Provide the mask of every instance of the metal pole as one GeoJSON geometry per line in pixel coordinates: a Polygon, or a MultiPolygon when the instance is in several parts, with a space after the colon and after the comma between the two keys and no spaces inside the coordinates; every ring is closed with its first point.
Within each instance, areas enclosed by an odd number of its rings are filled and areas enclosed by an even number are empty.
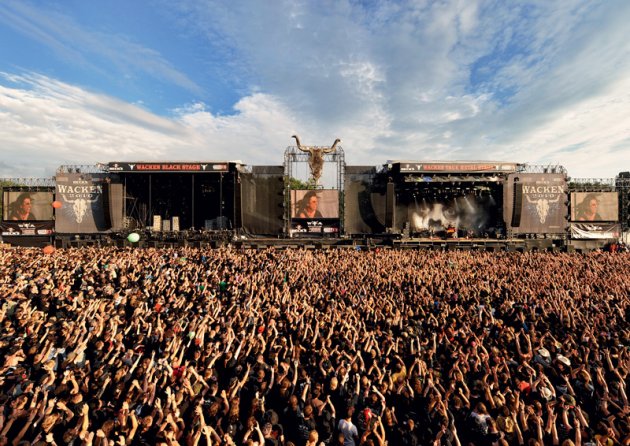
{"type": "Polygon", "coordinates": [[[195,195],[194,191],[195,185],[194,181],[195,173],[191,174],[192,192],[192,219],[191,226],[194,230],[195,222],[195,195]]]}

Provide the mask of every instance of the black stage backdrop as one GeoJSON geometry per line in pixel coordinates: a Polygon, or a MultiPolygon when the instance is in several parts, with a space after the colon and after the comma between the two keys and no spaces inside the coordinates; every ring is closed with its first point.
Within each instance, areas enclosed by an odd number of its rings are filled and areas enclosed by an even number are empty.
{"type": "Polygon", "coordinates": [[[373,188],[374,182],[377,175],[376,169],[371,166],[346,166],[344,180],[344,200],[343,204],[344,214],[344,230],[346,234],[362,234],[385,233],[385,213],[386,195],[385,188],[373,188]]]}
{"type": "Polygon", "coordinates": [[[241,188],[241,201],[242,223],[244,232],[252,234],[269,235],[277,235],[283,233],[284,199],[284,183],[283,179],[284,171],[283,166],[254,166],[251,173],[240,172],[241,188]]]}

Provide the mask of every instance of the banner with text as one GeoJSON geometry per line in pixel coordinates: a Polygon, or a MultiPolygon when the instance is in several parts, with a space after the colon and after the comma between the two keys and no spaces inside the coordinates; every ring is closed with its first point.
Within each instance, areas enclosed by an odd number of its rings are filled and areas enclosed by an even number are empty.
{"type": "Polygon", "coordinates": [[[565,232],[567,224],[568,206],[567,184],[564,174],[515,173],[508,176],[504,189],[504,219],[514,233],[547,234],[565,232]]]}
{"type": "Polygon", "coordinates": [[[619,224],[613,223],[572,223],[570,227],[571,229],[571,238],[576,239],[618,239],[621,234],[621,228],[619,224]]]}
{"type": "Polygon", "coordinates": [[[152,173],[150,172],[159,173],[169,172],[178,173],[189,173],[226,172],[229,170],[229,162],[170,162],[166,163],[146,162],[137,162],[133,163],[127,162],[111,162],[107,164],[109,172],[116,173],[152,173]]]}
{"type": "Polygon", "coordinates": [[[52,235],[54,232],[54,221],[25,221],[21,222],[15,221],[4,221],[0,223],[0,232],[3,237],[18,236],[36,236],[34,235],[43,236],[52,235]]]}
{"type": "Polygon", "coordinates": [[[61,202],[61,206],[56,212],[56,223],[55,228],[57,233],[95,233],[109,229],[106,224],[105,211],[103,201],[103,186],[104,176],[95,174],[58,174],[56,178],[56,195],[57,201],[61,202]]]}
{"type": "Polygon", "coordinates": [[[340,220],[331,218],[305,219],[303,218],[291,219],[291,225],[290,232],[292,236],[312,236],[325,235],[338,236],[340,229],[340,220]]]}

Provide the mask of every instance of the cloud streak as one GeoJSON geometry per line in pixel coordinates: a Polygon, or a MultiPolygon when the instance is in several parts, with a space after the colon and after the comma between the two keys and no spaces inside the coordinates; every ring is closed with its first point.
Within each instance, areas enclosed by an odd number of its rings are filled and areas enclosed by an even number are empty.
{"type": "Polygon", "coordinates": [[[277,163],[282,157],[282,151],[289,143],[285,130],[295,125],[285,107],[269,96],[258,94],[243,99],[236,106],[236,113],[229,116],[216,116],[206,110],[202,103],[175,110],[171,118],[160,117],[141,108],[110,97],[84,90],[41,75],[5,75],[0,78],[0,115],[3,125],[0,129],[0,145],[3,149],[3,156],[12,161],[12,168],[6,164],[0,165],[0,177],[29,176],[50,176],[60,164],[80,164],[113,161],[174,159],[191,160],[225,160],[241,158],[250,163],[277,163]]]}
{"type": "MultiPolygon", "coordinates": [[[[46,76],[6,74],[0,82],[0,115],[7,123],[0,131],[0,146],[9,148],[9,164],[29,170],[23,154],[43,153],[48,166],[78,158],[83,162],[131,159],[240,159],[249,164],[280,164],[291,134],[298,133],[306,144],[324,145],[341,136],[349,164],[382,164],[388,159],[504,159],[508,161],[564,164],[572,177],[611,177],[630,164],[627,130],[630,125],[630,49],[626,28],[630,17],[630,4],[624,0],[545,2],[530,1],[446,0],[439,2],[306,2],[294,0],[266,3],[246,0],[229,7],[219,0],[164,2],[160,8],[185,32],[199,36],[208,48],[200,57],[218,54],[225,59],[219,69],[242,87],[232,109],[225,114],[212,113],[213,105],[195,102],[157,113],[46,76]]],[[[68,16],[49,24],[43,13],[13,4],[10,17],[0,6],[0,20],[13,20],[24,32],[78,63],[92,64],[91,51],[121,66],[156,73],[175,84],[194,90],[196,85],[158,53],[121,34],[102,45],[98,33],[85,31],[68,16]],[[68,44],[78,37],[85,38],[85,45],[68,44]]]]}
{"type": "Polygon", "coordinates": [[[0,5],[0,23],[38,42],[53,51],[62,59],[104,76],[111,76],[111,66],[115,67],[117,73],[122,73],[123,76],[138,73],[175,85],[197,94],[201,94],[203,89],[182,72],[178,70],[155,50],[132,41],[128,37],[85,28],[69,16],[55,11],[42,9],[24,2],[10,1],[0,5]]]}

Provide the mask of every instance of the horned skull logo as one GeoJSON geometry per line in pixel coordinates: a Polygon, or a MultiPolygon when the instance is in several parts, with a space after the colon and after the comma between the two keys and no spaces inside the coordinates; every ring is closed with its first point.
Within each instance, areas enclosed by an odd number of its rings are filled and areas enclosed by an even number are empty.
{"type": "Polygon", "coordinates": [[[531,199],[529,196],[526,196],[528,203],[535,204],[537,213],[541,224],[545,224],[550,208],[550,204],[556,203],[561,199],[559,194],[555,199],[551,200],[550,199],[540,198],[536,200],[531,199]]]}
{"type": "Polygon", "coordinates": [[[66,195],[62,195],[65,202],[73,205],[72,208],[75,217],[75,221],[79,224],[81,224],[90,205],[98,200],[98,196],[91,199],[79,198],[72,200],[68,199],[66,195]]]}

